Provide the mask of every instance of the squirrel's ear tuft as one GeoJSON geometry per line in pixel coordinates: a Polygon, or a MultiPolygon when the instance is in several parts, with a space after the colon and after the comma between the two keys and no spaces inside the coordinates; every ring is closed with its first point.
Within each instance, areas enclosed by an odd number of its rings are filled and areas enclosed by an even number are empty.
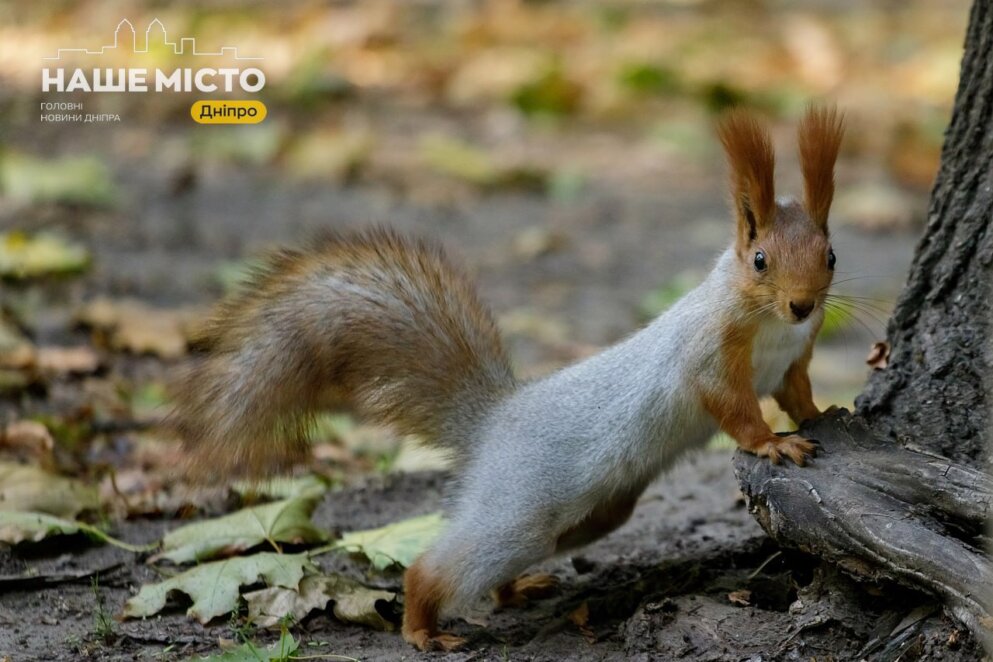
{"type": "Polygon", "coordinates": [[[806,209],[812,220],[827,231],[828,216],[834,193],[834,168],[844,131],[844,118],[835,107],[821,108],[809,106],[799,125],[798,132],[798,140],[801,168],[804,181],[804,200],[806,209]]]}
{"type": "Polygon", "coordinates": [[[722,120],[718,127],[718,134],[727,155],[731,173],[732,192],[738,220],[739,245],[746,246],[754,241],[760,230],[768,229],[773,220],[775,204],[774,189],[774,174],[775,158],[768,130],[746,111],[733,108],[722,120]]]}

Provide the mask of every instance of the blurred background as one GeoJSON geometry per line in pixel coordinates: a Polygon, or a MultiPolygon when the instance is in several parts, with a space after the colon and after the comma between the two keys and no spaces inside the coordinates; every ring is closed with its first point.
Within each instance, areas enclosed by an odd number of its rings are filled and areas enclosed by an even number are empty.
{"type": "MultiPolygon", "coordinates": [[[[164,408],[164,375],[186,354],[190,335],[207,306],[231,288],[259,252],[273,245],[300,242],[322,228],[352,228],[382,223],[440,240],[469,267],[498,316],[520,374],[539,375],[629,334],[696,283],[731,239],[725,165],[712,127],[718,114],[731,105],[748,105],[770,120],[777,145],[779,193],[800,194],[794,139],[796,120],[810,100],[836,103],[849,116],[832,221],[839,291],[860,297],[827,324],[812,367],[818,403],[850,404],[865,378],[868,348],[884,336],[884,324],[920,236],[953,97],[970,3],[965,0],[742,2],[697,0],[588,2],[551,0],[299,2],[97,2],[0,3],[0,417],[43,420],[60,444],[79,456],[105,458],[132,447],[164,408]],[[188,107],[203,94],[41,94],[40,59],[62,47],[100,47],[123,17],[140,33],[157,17],[173,35],[194,35],[202,46],[233,44],[262,58],[268,119],[256,126],[201,126],[191,120],[188,107]],[[39,102],[84,101],[85,112],[120,114],[119,124],[41,123],[39,102]]],[[[330,460],[381,468],[397,461],[394,441],[336,417],[321,452],[330,460]]],[[[190,65],[163,49],[147,56],[162,69],[190,65]]],[[[789,422],[769,410],[779,428],[789,422]]],[[[111,58],[99,66],[128,66],[111,58]]]]}

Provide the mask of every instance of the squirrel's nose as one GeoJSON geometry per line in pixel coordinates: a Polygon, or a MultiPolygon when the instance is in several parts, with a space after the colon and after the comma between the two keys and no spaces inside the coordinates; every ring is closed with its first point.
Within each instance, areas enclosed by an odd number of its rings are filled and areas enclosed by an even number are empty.
{"type": "Polygon", "coordinates": [[[789,306],[791,311],[798,321],[802,321],[810,314],[814,307],[814,301],[799,301],[801,302],[790,301],[789,306]]]}

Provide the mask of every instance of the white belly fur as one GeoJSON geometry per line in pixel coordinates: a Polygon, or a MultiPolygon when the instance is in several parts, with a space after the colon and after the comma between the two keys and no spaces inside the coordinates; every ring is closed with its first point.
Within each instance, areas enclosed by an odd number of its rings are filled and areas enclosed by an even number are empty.
{"type": "Polygon", "coordinates": [[[767,395],[778,389],[782,383],[784,374],[791,363],[802,355],[810,338],[812,321],[808,320],[800,324],[788,324],[777,320],[766,322],[760,327],[754,339],[752,355],[755,391],[759,397],[767,395]]]}

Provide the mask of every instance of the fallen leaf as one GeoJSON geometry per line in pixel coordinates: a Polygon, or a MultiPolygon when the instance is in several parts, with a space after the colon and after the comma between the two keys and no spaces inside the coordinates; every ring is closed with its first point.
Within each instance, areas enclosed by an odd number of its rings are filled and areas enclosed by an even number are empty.
{"type": "Polygon", "coordinates": [[[563,74],[559,67],[551,67],[540,76],[516,89],[511,97],[512,104],[525,115],[540,116],[558,116],[571,114],[579,110],[584,91],[583,87],[563,74]]]}
{"type": "Polygon", "coordinates": [[[734,591],[727,594],[728,600],[733,604],[741,606],[750,606],[751,595],[751,591],[746,589],[734,591]]]}
{"type": "Polygon", "coordinates": [[[74,522],[42,513],[30,512],[6,511],[0,510],[0,542],[15,544],[25,541],[39,541],[49,536],[59,534],[73,534],[79,532],[79,528],[74,522]]]}
{"type": "Polygon", "coordinates": [[[538,189],[546,184],[547,174],[544,170],[531,164],[494,158],[490,153],[478,147],[448,136],[432,135],[421,140],[418,148],[420,160],[429,168],[437,172],[479,187],[490,188],[501,187],[538,189]]]}
{"type": "Polygon", "coordinates": [[[79,272],[87,267],[90,259],[88,251],[84,247],[76,245],[49,233],[40,233],[30,236],[23,232],[0,233],[0,277],[22,280],[50,275],[66,274],[79,272]]]}
{"type": "Polygon", "coordinates": [[[308,474],[303,476],[293,477],[277,477],[262,481],[240,481],[233,484],[231,488],[244,499],[258,500],[264,497],[282,499],[290,499],[299,497],[316,499],[323,495],[328,489],[329,485],[327,480],[315,474],[308,474]]]}
{"type": "Polygon", "coordinates": [[[98,495],[95,486],[87,485],[79,481],[53,474],[35,466],[0,462],[0,511],[38,512],[68,518],[73,518],[84,510],[96,510],[99,505],[98,495]]]}
{"type": "Polygon", "coordinates": [[[35,351],[32,344],[20,331],[15,325],[0,317],[0,367],[18,369],[22,369],[31,365],[34,361],[35,351]]]}
{"type": "Polygon", "coordinates": [[[498,177],[498,170],[490,157],[485,151],[450,137],[435,135],[422,139],[419,148],[421,158],[427,166],[437,171],[480,186],[492,185],[498,177]]]}
{"type": "Polygon", "coordinates": [[[513,242],[513,250],[516,256],[529,261],[561,250],[566,243],[567,239],[562,233],[548,228],[535,226],[527,228],[516,235],[513,242]]]}
{"type": "Polygon", "coordinates": [[[251,280],[254,274],[263,267],[264,260],[259,258],[249,258],[243,260],[222,262],[214,271],[214,279],[221,287],[224,293],[228,295],[236,293],[251,280]]]}
{"type": "Polygon", "coordinates": [[[579,606],[568,615],[569,621],[576,625],[586,641],[591,644],[596,643],[596,636],[593,630],[589,626],[589,619],[590,615],[589,606],[587,601],[583,601],[579,606]]]}
{"type": "Polygon", "coordinates": [[[286,125],[277,121],[273,122],[268,121],[259,125],[216,127],[215,131],[193,134],[193,151],[196,161],[201,163],[207,160],[225,160],[235,163],[259,166],[271,163],[285,143],[288,132],[286,125]]]}
{"type": "Polygon", "coordinates": [[[194,308],[180,309],[166,309],[154,308],[136,300],[112,300],[105,298],[98,298],[88,304],[77,313],[77,319],[83,324],[101,333],[107,338],[110,349],[127,351],[136,354],[153,354],[165,359],[173,359],[183,356],[187,350],[188,341],[195,336],[197,324],[204,318],[203,311],[194,308]]]}
{"type": "Polygon", "coordinates": [[[470,106],[501,101],[512,96],[515,91],[528,84],[535,74],[544,64],[542,54],[533,49],[512,44],[501,44],[469,54],[457,63],[445,91],[447,100],[454,105],[470,106]]]}
{"type": "Polygon", "coordinates": [[[632,62],[624,65],[618,75],[618,82],[633,92],[646,95],[653,94],[663,95],[672,94],[680,89],[681,83],[678,73],[672,69],[652,62],[632,62]]]}
{"type": "Polygon", "coordinates": [[[327,536],[312,525],[310,517],[317,503],[316,498],[293,498],[264,505],[243,509],[225,516],[183,526],[166,534],[162,541],[162,552],[149,559],[150,564],[162,559],[177,563],[182,563],[232,555],[265,542],[305,543],[322,542],[327,536]]]}
{"type": "Polygon", "coordinates": [[[186,614],[204,624],[217,617],[235,610],[238,605],[240,587],[262,580],[272,586],[294,589],[299,585],[306,572],[315,570],[306,554],[257,553],[250,556],[233,558],[201,564],[162,582],[143,586],[137,595],[127,601],[122,614],[122,618],[139,618],[153,615],[164,609],[169,594],[174,591],[184,593],[192,599],[193,603],[186,614]]]}
{"type": "Polygon", "coordinates": [[[297,590],[272,587],[244,594],[244,598],[248,604],[249,620],[258,627],[272,627],[281,623],[289,615],[295,623],[315,610],[323,610],[329,602],[334,601],[333,614],[343,622],[362,624],[378,630],[392,631],[396,626],[377,609],[377,603],[385,603],[384,607],[396,600],[396,593],[369,588],[345,576],[335,574],[331,575],[313,575],[304,577],[297,590]]]}
{"type": "Polygon", "coordinates": [[[102,161],[90,156],[70,156],[53,159],[44,159],[24,154],[7,152],[0,161],[0,190],[4,191],[5,196],[20,203],[55,202],[103,207],[113,206],[119,197],[108,166],[102,161]]]}
{"type": "Polygon", "coordinates": [[[295,658],[289,657],[299,649],[300,642],[296,641],[290,633],[284,631],[279,640],[262,648],[248,640],[239,646],[235,646],[231,640],[219,639],[219,644],[222,649],[222,653],[203,657],[195,657],[190,659],[199,662],[284,662],[295,658]]]}
{"type": "Polygon", "coordinates": [[[589,609],[588,602],[584,601],[568,615],[569,621],[581,628],[588,626],[589,614],[589,609]]]}
{"type": "Polygon", "coordinates": [[[835,214],[842,222],[868,232],[889,232],[911,228],[915,220],[915,205],[912,197],[891,186],[869,183],[849,188],[840,195],[835,204],[836,209],[835,214]]]}
{"type": "Polygon", "coordinates": [[[167,386],[162,382],[147,382],[126,395],[130,406],[130,412],[135,420],[144,421],[160,421],[165,415],[169,401],[167,386]]]}
{"type": "Polygon", "coordinates": [[[368,161],[374,147],[375,141],[372,133],[363,129],[339,131],[322,130],[304,135],[292,145],[286,157],[287,170],[295,176],[310,180],[346,181],[359,173],[368,161]]]}
{"type": "Polygon", "coordinates": [[[54,462],[52,455],[54,448],[54,440],[47,427],[40,422],[27,420],[20,420],[9,423],[0,435],[0,447],[12,450],[20,457],[31,457],[36,458],[44,465],[53,466],[54,462]]]}
{"type": "Polygon", "coordinates": [[[26,375],[20,370],[12,370],[0,368],[0,394],[19,394],[30,385],[30,381],[26,375]]]}
{"type": "Polygon", "coordinates": [[[339,548],[366,556],[376,569],[383,570],[395,565],[408,568],[427,548],[440,532],[444,521],[440,512],[416,517],[375,529],[345,533],[335,546],[339,548]]]}
{"type": "Polygon", "coordinates": [[[568,342],[570,333],[568,325],[545,312],[541,312],[534,308],[522,308],[512,309],[499,317],[499,326],[507,336],[518,335],[551,346],[559,346],[568,342]]]}
{"type": "Polygon", "coordinates": [[[865,362],[874,369],[879,370],[885,369],[888,365],[888,361],[890,352],[890,346],[888,342],[883,341],[877,342],[873,345],[865,362]]]}
{"type": "Polygon", "coordinates": [[[39,347],[35,353],[34,366],[40,373],[60,375],[69,374],[87,374],[95,372],[100,367],[100,358],[90,346],[79,346],[75,347],[39,347]]]}

